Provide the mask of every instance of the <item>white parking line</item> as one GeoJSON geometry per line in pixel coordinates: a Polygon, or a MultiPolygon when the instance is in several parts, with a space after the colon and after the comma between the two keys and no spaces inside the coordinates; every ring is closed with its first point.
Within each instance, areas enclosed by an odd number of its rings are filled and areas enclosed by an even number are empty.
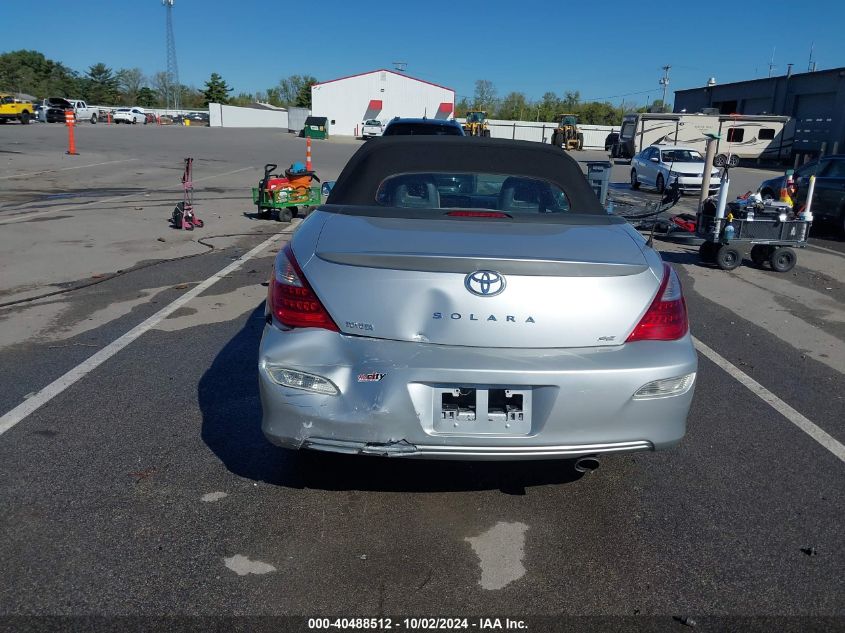
{"type": "Polygon", "coordinates": [[[61,168],[54,169],[22,174],[17,174],[9,176],[4,176],[0,177],[0,180],[2,180],[27,177],[37,175],[54,172],[80,169],[92,167],[135,161],[140,160],[137,158],[133,158],[129,159],[125,159],[109,161],[92,164],[83,165],[61,168]]]}
{"type": "Polygon", "coordinates": [[[171,314],[244,264],[280,238],[289,234],[289,232],[281,232],[264,241],[241,257],[184,294],[174,301],[39,391],[0,418],[0,435],[12,428],[28,416],[109,359],[171,314]]]}
{"type": "Polygon", "coordinates": [[[792,407],[764,387],[698,339],[693,337],[694,344],[703,355],[723,369],[732,377],[742,384],[805,433],[843,462],[845,462],[845,446],[792,407]]]}
{"type": "MultiPolygon", "coordinates": [[[[112,202],[123,199],[143,196],[144,191],[104,199],[91,201],[74,205],[65,206],[60,209],[53,209],[46,211],[30,213],[20,213],[6,218],[0,219],[0,225],[4,224],[27,221],[33,218],[54,214],[59,214],[64,212],[104,203],[112,202]]],[[[254,168],[250,166],[219,174],[217,174],[194,180],[195,183],[231,175],[245,171],[254,168]]],[[[181,189],[181,185],[165,187],[159,191],[168,191],[181,189]]]]}

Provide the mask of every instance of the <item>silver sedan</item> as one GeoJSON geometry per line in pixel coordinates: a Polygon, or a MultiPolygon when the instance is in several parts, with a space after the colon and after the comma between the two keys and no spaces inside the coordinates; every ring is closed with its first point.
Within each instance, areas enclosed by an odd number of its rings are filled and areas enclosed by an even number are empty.
{"type": "Polygon", "coordinates": [[[684,435],[697,369],[697,358],[689,334],[685,301],[677,275],[629,224],[603,210],[575,161],[557,148],[529,142],[453,137],[399,137],[378,138],[360,148],[343,170],[326,203],[306,218],[274,262],[266,311],[266,324],[258,356],[264,433],[270,441],[282,447],[389,456],[465,459],[530,459],[663,449],[676,445],[684,435]]]}

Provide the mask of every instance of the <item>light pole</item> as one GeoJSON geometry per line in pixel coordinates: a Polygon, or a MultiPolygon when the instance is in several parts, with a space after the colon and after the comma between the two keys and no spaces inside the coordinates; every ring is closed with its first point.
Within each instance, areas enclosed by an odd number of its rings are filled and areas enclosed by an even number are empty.
{"type": "Polygon", "coordinates": [[[660,79],[659,84],[663,86],[662,101],[661,108],[665,113],[666,109],[666,94],[669,83],[669,71],[671,67],[670,64],[662,67],[664,72],[664,76],[660,79]]]}

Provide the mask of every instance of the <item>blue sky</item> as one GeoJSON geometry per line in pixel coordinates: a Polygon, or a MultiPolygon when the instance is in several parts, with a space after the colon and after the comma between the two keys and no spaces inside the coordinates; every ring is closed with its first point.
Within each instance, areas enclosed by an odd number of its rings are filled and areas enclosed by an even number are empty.
{"type": "MultiPolygon", "coordinates": [[[[675,0],[663,2],[609,0],[589,2],[544,1],[478,2],[479,12],[469,11],[472,2],[300,2],[176,0],[174,22],[180,80],[200,88],[212,72],[219,72],[237,92],[263,90],[291,74],[311,74],[325,80],[407,62],[410,75],[454,88],[459,96],[472,95],[476,78],[492,80],[500,96],[515,90],[537,99],[546,91],[578,90],[584,99],[611,97],[641,103],[660,97],[661,66],[671,63],[670,90],[702,86],[711,75],[720,83],[767,76],[774,45],[775,74],[784,74],[787,62],[795,63],[795,72],[806,71],[812,42],[819,69],[845,66],[845,0],[784,1],[740,0],[728,3],[675,0]]],[[[165,68],[165,11],[159,0],[109,0],[16,2],[0,0],[0,52],[24,48],[38,50],[80,72],[101,61],[114,68],[138,66],[149,75],[165,68]]]]}

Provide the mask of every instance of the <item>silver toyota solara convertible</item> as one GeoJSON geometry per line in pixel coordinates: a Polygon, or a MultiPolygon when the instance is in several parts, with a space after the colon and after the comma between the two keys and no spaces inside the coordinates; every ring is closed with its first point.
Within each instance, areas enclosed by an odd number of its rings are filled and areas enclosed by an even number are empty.
{"type": "Polygon", "coordinates": [[[575,161],[558,148],[537,143],[458,137],[396,136],[367,142],[347,163],[325,204],[307,217],[275,260],[259,357],[264,434],[282,447],[389,456],[468,459],[570,458],[673,447],[684,437],[697,367],[681,285],[675,273],[628,223],[604,211],[575,161]]]}

